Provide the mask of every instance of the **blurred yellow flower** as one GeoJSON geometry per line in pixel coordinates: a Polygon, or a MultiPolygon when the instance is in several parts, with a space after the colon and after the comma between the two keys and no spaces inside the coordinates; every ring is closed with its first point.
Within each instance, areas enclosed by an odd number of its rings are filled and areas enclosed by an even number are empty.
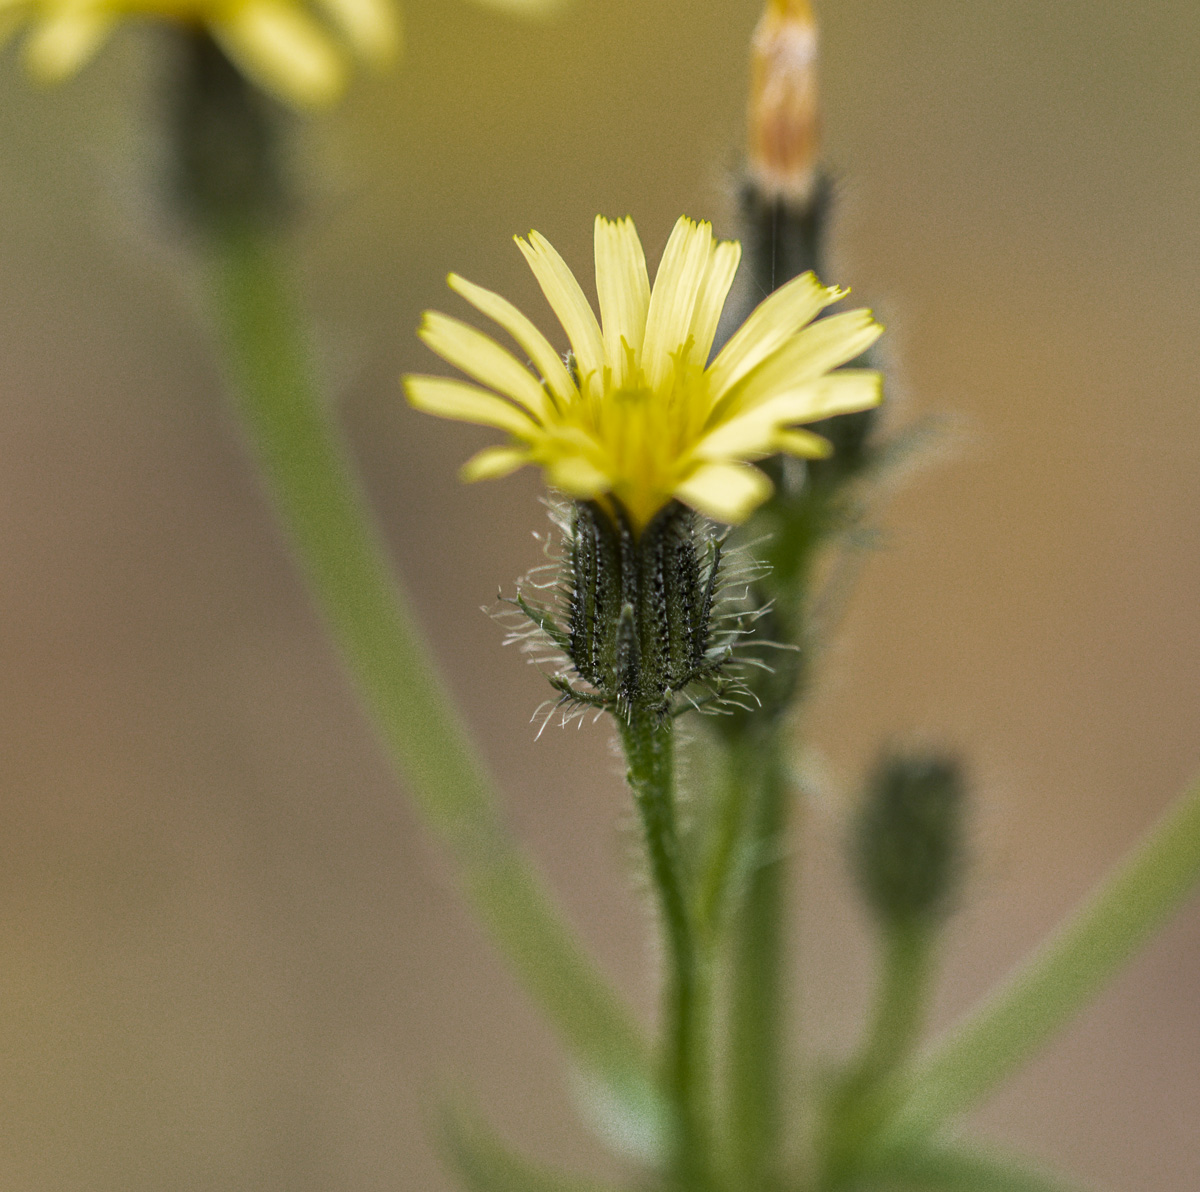
{"type": "Polygon", "coordinates": [[[709,364],[717,324],[741,256],[739,243],[715,241],[710,225],[680,218],[668,240],[652,291],[640,242],[631,219],[595,222],[595,263],[600,322],[569,268],[545,238],[533,231],[519,246],[568,338],[573,355],[565,364],[545,337],[508,300],[452,274],[448,285],[507,332],[529,359],[540,379],[486,334],[443,314],[427,311],[419,334],[429,348],[491,391],[450,378],[406,376],[408,401],[423,412],[494,427],[510,434],[508,445],[487,447],[464,465],[464,480],[501,477],[528,463],[542,466],[548,484],[578,499],[616,497],[639,530],[670,500],[677,499],[718,521],[742,522],[771,492],[770,480],[749,462],[780,452],[813,459],[830,453],[830,443],[797,425],[875,406],[882,397],[881,376],[873,370],[835,370],[864,351],[882,331],[867,310],[856,310],[813,321],[821,310],[845,295],[806,273],[780,288],[759,305],[709,364]]]}
{"type": "MultiPolygon", "coordinates": [[[[24,53],[32,74],[51,82],[75,73],[94,55],[118,21],[140,18],[169,21],[206,29],[249,79],[286,102],[303,108],[334,101],[344,89],[353,58],[378,67],[396,58],[401,45],[401,19],[394,0],[0,0],[0,45],[22,25],[30,26],[24,53]]],[[[493,6],[517,12],[538,13],[554,7],[558,0],[482,0],[493,6]]]]}

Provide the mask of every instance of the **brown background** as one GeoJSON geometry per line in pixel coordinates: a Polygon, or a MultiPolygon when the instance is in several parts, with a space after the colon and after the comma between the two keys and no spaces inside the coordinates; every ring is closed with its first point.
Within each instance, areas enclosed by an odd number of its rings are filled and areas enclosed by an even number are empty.
{"type": "MultiPolygon", "coordinates": [[[[9,53],[0,66],[0,1187],[20,1192],[431,1190],[448,1186],[427,1141],[431,1104],[447,1089],[470,1090],[506,1130],[549,1159],[591,1160],[552,1042],[455,899],[446,869],[413,822],[297,584],[225,411],[195,296],[147,213],[155,40],[124,34],[78,82],[49,93],[28,86],[9,53]]],[[[887,547],[866,569],[810,722],[818,784],[805,834],[806,1035],[825,1054],[848,1045],[864,994],[868,947],[836,855],[853,784],[881,738],[917,734],[968,748],[976,780],[973,886],[952,937],[938,1020],[961,1010],[1039,938],[1184,784],[1200,756],[1200,407],[1196,404],[1200,12],[1193,3],[830,1],[822,12],[828,155],[846,177],[835,277],[882,312],[894,361],[893,419],[952,412],[952,444],[886,510],[887,547]]],[[[361,84],[342,108],[303,130],[302,156],[316,177],[301,233],[303,276],[329,373],[385,526],[438,652],[510,798],[511,813],[607,969],[648,1010],[646,918],[627,889],[626,805],[603,727],[534,739],[526,720],[545,690],[477,608],[535,560],[536,477],[462,490],[452,471],[488,434],[410,413],[395,377],[430,363],[412,334],[420,309],[449,303],[441,278],[452,267],[542,313],[509,235],[539,227],[585,275],[594,213],[633,214],[654,260],[679,211],[712,218],[729,233],[752,0],[681,6],[658,0],[582,0],[552,25],[520,25],[466,4],[408,0],[409,54],[395,77],[361,84]]],[[[1100,1189],[1186,1192],[1200,1186],[1200,907],[1192,905],[1066,1035],[978,1115],[980,1130],[1074,1169],[1100,1189]]]]}

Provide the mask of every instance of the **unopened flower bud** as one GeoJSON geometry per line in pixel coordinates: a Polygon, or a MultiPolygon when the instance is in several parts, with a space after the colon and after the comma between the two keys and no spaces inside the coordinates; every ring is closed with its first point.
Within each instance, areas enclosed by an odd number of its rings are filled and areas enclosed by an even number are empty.
{"type": "Polygon", "coordinates": [[[809,204],[818,180],[819,121],[817,75],[818,31],[809,0],[769,0],[752,39],[748,160],[751,177],[765,200],[781,200],[797,207],[809,204]]]}
{"type": "Polygon", "coordinates": [[[951,910],[961,865],[962,809],[966,787],[957,761],[931,752],[885,755],[868,783],[854,841],[857,875],[868,905],[885,927],[932,926],[951,910]]]}
{"type": "Polygon", "coordinates": [[[170,194],[187,220],[203,225],[276,225],[285,211],[286,182],[281,175],[276,127],[264,96],[251,84],[204,29],[186,30],[177,42],[180,55],[178,75],[172,78],[167,110],[166,144],[170,194]]]}

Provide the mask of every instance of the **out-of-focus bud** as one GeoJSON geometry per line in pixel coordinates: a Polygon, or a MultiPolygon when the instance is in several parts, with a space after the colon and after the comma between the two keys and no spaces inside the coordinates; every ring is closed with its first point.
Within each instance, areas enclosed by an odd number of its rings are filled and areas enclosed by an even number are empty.
{"type": "Polygon", "coordinates": [[[753,36],[749,114],[748,169],[763,198],[804,207],[812,198],[818,179],[819,123],[817,76],[818,30],[809,0],[770,0],[753,36]]]}
{"type": "Polygon", "coordinates": [[[887,928],[933,926],[951,910],[961,867],[962,810],[965,785],[958,761],[939,754],[916,753],[884,755],[869,781],[859,819],[854,846],[857,875],[867,903],[880,922],[887,928]]]}
{"type": "Polygon", "coordinates": [[[285,183],[280,171],[279,154],[272,114],[263,94],[246,78],[204,28],[186,29],[178,40],[180,63],[164,105],[167,121],[165,143],[170,197],[177,201],[179,213],[194,227],[274,226],[285,213],[285,183]]]}

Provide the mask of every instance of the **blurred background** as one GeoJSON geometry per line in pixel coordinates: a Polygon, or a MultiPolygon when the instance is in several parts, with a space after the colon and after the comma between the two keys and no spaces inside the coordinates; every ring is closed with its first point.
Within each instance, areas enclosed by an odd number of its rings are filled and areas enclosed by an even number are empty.
{"type": "MultiPolygon", "coordinates": [[[[226,409],[184,255],[166,245],[148,195],[159,42],[125,30],[79,80],[49,92],[28,84],[10,51],[0,62],[0,1184],[17,1192],[437,1190],[450,1186],[428,1141],[438,1096],[469,1091],[507,1133],[546,1159],[591,1163],[598,1150],[575,1120],[556,1046],[455,897],[450,872],[414,822],[297,582],[226,409]]],[[[818,782],[798,841],[807,1046],[831,1056],[850,1046],[868,989],[869,939],[841,868],[841,843],[857,782],[883,740],[944,740],[967,751],[975,783],[972,885],[953,927],[935,1017],[946,1024],[1039,939],[1179,791],[1200,760],[1200,339],[1197,335],[1200,9],[1190,3],[831,0],[821,6],[826,148],[843,190],[830,280],[849,285],[889,326],[892,425],[933,411],[953,416],[953,433],[877,519],[887,532],[861,581],[807,722],[818,782]]],[[[359,83],[344,107],[301,128],[297,159],[313,179],[298,230],[302,281],[333,388],[407,584],[527,840],[607,971],[650,1014],[648,917],[631,891],[627,802],[604,725],[535,738],[527,719],[546,689],[479,608],[539,558],[530,532],[545,527],[534,474],[467,489],[453,472],[489,433],[412,414],[396,377],[433,364],[413,335],[423,307],[455,308],[443,277],[452,268],[548,318],[510,236],[536,226],[589,278],[594,214],[634,215],[653,263],[680,211],[733,233],[749,37],[757,0],[579,0],[554,22],[522,25],[468,4],[405,0],[409,51],[393,77],[359,83]]],[[[1068,1032],[974,1117],[977,1131],[1071,1169],[1100,1188],[1186,1192],[1200,1186],[1200,905],[1192,904],[1068,1032]]]]}

